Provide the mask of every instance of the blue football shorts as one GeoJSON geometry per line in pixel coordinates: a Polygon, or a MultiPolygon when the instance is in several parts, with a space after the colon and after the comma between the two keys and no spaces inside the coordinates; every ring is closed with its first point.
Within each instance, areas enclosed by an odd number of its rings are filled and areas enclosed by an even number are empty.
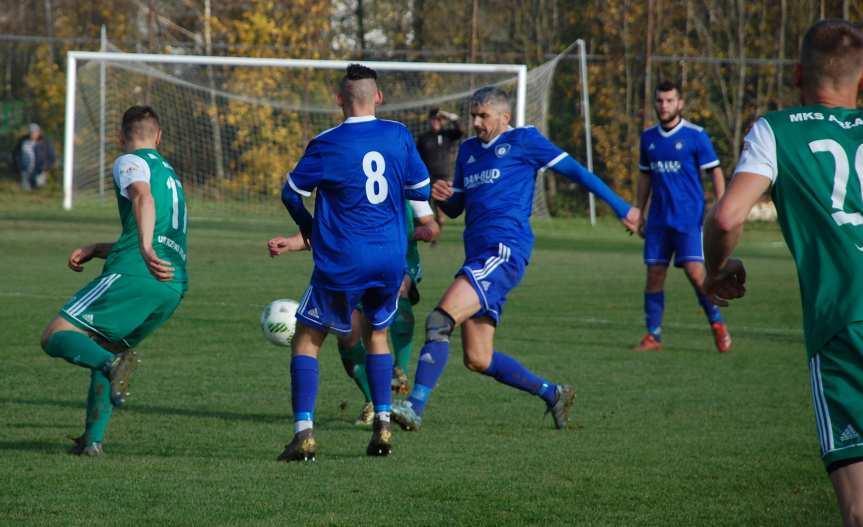
{"type": "Polygon", "coordinates": [[[366,318],[376,330],[387,328],[394,321],[398,303],[400,283],[385,287],[375,287],[340,291],[327,289],[311,283],[299,303],[296,319],[303,324],[327,333],[331,332],[343,336],[351,335],[351,314],[355,308],[360,307],[366,318]]]}
{"type": "Polygon", "coordinates": [[[500,322],[503,306],[506,302],[506,295],[519,284],[524,274],[527,262],[520,256],[511,254],[511,248],[501,243],[496,246],[485,249],[467,258],[455,277],[464,276],[470,282],[480,299],[481,309],[470,318],[490,317],[496,325],[500,322]]]}
{"type": "Polygon", "coordinates": [[[704,262],[702,232],[700,225],[684,231],[679,231],[670,227],[648,227],[645,232],[644,261],[646,265],[658,265],[667,266],[674,255],[674,265],[681,268],[684,263],[693,261],[704,262]]]}

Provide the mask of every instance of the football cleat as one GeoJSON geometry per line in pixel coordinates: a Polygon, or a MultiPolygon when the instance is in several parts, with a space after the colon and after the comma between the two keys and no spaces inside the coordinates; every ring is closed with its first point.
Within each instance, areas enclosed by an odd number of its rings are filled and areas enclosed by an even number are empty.
{"type": "Polygon", "coordinates": [[[565,429],[570,419],[570,413],[575,397],[575,393],[573,387],[569,385],[556,385],[557,397],[555,403],[547,405],[546,414],[551,414],[553,418],[556,429],[565,429]]]}
{"type": "Polygon", "coordinates": [[[657,339],[653,334],[647,333],[641,340],[639,344],[630,350],[637,352],[652,351],[657,351],[657,352],[662,350],[662,342],[657,339]]]}
{"type": "Polygon", "coordinates": [[[410,431],[417,431],[420,429],[422,420],[421,416],[417,415],[408,401],[397,401],[392,405],[391,417],[403,430],[410,431]]]}
{"type": "Polygon", "coordinates": [[[102,443],[98,442],[93,442],[87,443],[84,435],[72,438],[74,445],[68,450],[68,454],[87,457],[97,457],[104,454],[102,443]]]}
{"type": "Polygon", "coordinates": [[[140,362],[134,350],[129,349],[116,355],[111,363],[108,375],[111,382],[110,399],[112,404],[117,407],[124,406],[129,395],[128,389],[131,376],[134,372],[140,362]]]}
{"type": "Polygon", "coordinates": [[[374,407],[372,402],[366,402],[363,406],[359,415],[355,422],[354,421],[355,426],[368,426],[372,425],[375,417],[374,407]]]}
{"type": "Polygon", "coordinates": [[[382,457],[387,456],[392,453],[392,427],[390,422],[375,418],[373,425],[373,433],[370,441],[368,445],[366,453],[370,456],[382,457]]]}
{"type": "Polygon", "coordinates": [[[724,353],[730,350],[732,346],[732,339],[726,325],[722,322],[717,322],[710,325],[713,333],[716,347],[719,353],[724,353]]]}
{"type": "Polygon", "coordinates": [[[315,461],[318,450],[318,445],[313,433],[313,429],[306,429],[295,434],[291,442],[287,445],[282,453],[278,456],[277,461],[291,462],[294,461],[315,461]]]}
{"type": "Polygon", "coordinates": [[[394,394],[407,395],[409,391],[409,382],[407,376],[402,368],[396,365],[393,369],[393,375],[391,383],[391,387],[394,394]]]}

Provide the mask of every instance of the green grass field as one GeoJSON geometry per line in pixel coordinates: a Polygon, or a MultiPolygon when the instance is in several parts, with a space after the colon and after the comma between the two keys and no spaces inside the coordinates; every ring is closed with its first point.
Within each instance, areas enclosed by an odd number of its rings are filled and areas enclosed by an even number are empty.
{"type": "MultiPolygon", "coordinates": [[[[580,219],[536,223],[537,245],[524,281],[510,296],[495,345],[549,378],[574,384],[578,393],[571,430],[555,431],[541,401],[462,368],[459,341],[418,434],[398,432],[392,457],[372,460],[364,455],[369,432],[351,425],[362,403],[353,384],[344,374],[332,338],[322,351],[317,434],[322,449],[316,464],[284,465],[274,461],[292,434],[288,349],[270,346],[261,335],[257,318],[267,301],[302,295],[312,267],[309,253],[269,259],[264,244],[270,236],[294,232],[287,214],[256,217],[193,209],[190,227],[190,291],[172,320],[139,347],[144,361],[132,383],[130,404],[114,414],[102,459],[82,459],[65,454],[66,436],[81,433],[88,371],[46,356],[37,345],[43,328],[69,296],[100,272],[100,261],[78,275],[64,267],[69,251],[82,243],[113,240],[119,232],[113,206],[62,212],[57,200],[8,193],[0,199],[0,322],[2,329],[0,391],[0,525],[389,525],[836,525],[840,522],[831,487],[820,462],[806,366],[796,274],[777,228],[762,226],[749,231],[740,252],[749,266],[750,295],[724,312],[736,343],[731,354],[716,354],[707,325],[682,272],[672,272],[666,289],[665,352],[646,354],[628,352],[643,332],[641,243],[610,222],[593,229],[580,219]]],[[[459,225],[452,225],[436,248],[422,247],[426,275],[417,312],[418,329],[462,260],[459,225]]]]}

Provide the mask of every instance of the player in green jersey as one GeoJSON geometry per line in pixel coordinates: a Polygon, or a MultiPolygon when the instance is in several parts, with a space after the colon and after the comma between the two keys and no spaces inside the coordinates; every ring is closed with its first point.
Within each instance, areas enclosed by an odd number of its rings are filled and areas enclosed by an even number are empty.
{"type": "Polygon", "coordinates": [[[70,299],[46,328],[41,339],[42,349],[50,355],[91,370],[84,434],[76,438],[71,453],[92,456],[103,454],[102,444],[113,407],[124,404],[128,395],[129,379],[138,362],[134,347],[168,320],[178,306],[187,288],[186,253],[187,213],[182,185],[172,168],[157,151],[162,136],[157,113],[148,106],[132,106],[123,115],[119,141],[126,153],[117,158],[112,169],[122,231],[115,242],[92,244],[73,250],[67,264],[73,271],[82,272],[85,263],[94,258],[106,259],[102,273],[70,299]]]}
{"type": "Polygon", "coordinates": [[[797,266],[803,310],[803,321],[821,455],[835,489],[845,525],[863,525],[863,337],[863,185],[863,111],[857,109],[858,92],[863,82],[863,32],[844,20],[823,20],[812,26],[804,37],[797,77],[801,93],[802,106],[766,114],[756,121],[748,135],[731,185],[704,225],[707,275],[705,290],[721,305],[746,293],[746,273],[741,261],[730,257],[741,236],[744,219],[758,200],[768,189],[776,206],[782,231],[797,266]]]}
{"type": "MultiPolygon", "coordinates": [[[[441,231],[435,219],[433,211],[427,202],[406,201],[406,222],[408,244],[406,260],[407,270],[400,289],[396,318],[388,333],[395,352],[392,387],[396,393],[406,394],[408,390],[408,374],[413,342],[415,319],[412,306],[419,302],[419,293],[416,285],[422,280],[421,263],[417,245],[418,241],[430,242],[435,240],[441,231]]],[[[354,310],[352,322],[352,334],[338,339],[338,347],[341,359],[346,372],[356,383],[365,398],[364,404],[355,425],[371,425],[374,418],[374,410],[369,386],[364,364],[367,352],[362,340],[362,314],[354,310]]],[[[290,238],[276,237],[268,242],[268,249],[271,256],[310,249],[298,232],[290,238]]]]}

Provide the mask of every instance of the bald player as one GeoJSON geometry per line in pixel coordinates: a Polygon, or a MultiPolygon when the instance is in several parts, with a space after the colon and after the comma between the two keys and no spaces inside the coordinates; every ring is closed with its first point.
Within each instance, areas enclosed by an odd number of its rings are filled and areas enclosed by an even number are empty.
{"type": "Polygon", "coordinates": [[[283,202],[313,251],[314,268],[308,288],[300,302],[297,314],[297,331],[292,342],[291,376],[295,434],[277,460],[289,462],[314,459],[319,448],[314,434],[314,408],[318,385],[318,353],[327,334],[351,335],[352,310],[360,304],[365,318],[364,344],[368,352],[365,365],[375,413],[372,437],[365,452],[371,456],[387,456],[391,451],[390,413],[392,404],[391,381],[394,362],[388,347],[387,329],[396,317],[400,288],[406,269],[405,199],[425,200],[429,198],[429,176],[407,128],[401,123],[376,119],[375,108],[384,98],[376,83],[376,71],[358,64],[349,65],[336,97],[346,119],[340,125],[322,133],[312,140],[297,165],[289,174],[282,193],[283,202]],[[304,207],[302,198],[310,196],[313,189],[317,189],[314,218],[304,207]]]}
{"type": "Polygon", "coordinates": [[[858,93],[863,82],[863,33],[848,21],[832,19],[813,24],[803,39],[800,63],[795,74],[800,90],[802,105],[762,115],[745,137],[744,147],[729,189],[705,221],[706,292],[724,306],[731,299],[744,296],[747,277],[741,260],[730,257],[739,240],[746,215],[764,193],[770,191],[786,241],[796,263],[802,301],[804,333],[821,456],[835,490],[845,526],[863,526],[863,334],[863,197],[863,112],[857,107],[858,93]]]}

